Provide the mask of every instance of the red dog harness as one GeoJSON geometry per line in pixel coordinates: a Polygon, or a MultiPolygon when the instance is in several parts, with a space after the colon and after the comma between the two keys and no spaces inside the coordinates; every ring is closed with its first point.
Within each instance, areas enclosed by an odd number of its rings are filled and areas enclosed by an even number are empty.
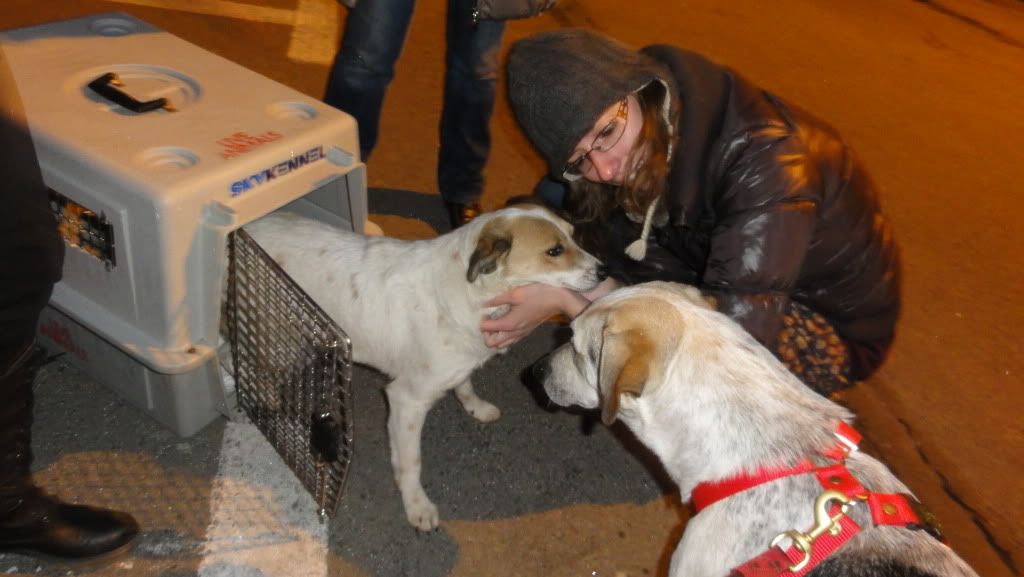
{"type": "Polygon", "coordinates": [[[763,469],[751,474],[743,474],[717,482],[700,484],[692,491],[692,501],[698,513],[713,503],[762,484],[785,477],[813,473],[825,491],[815,499],[815,526],[806,532],[790,530],[780,534],[771,543],[768,550],[733,570],[731,577],[801,577],[819,564],[861,530],[855,521],[846,514],[850,508],[861,502],[868,504],[873,524],[901,526],[913,529],[924,529],[937,538],[941,538],[937,522],[912,496],[901,494],[885,494],[868,491],[845,467],[845,457],[856,450],[862,436],[845,422],[840,421],[834,434],[839,441],[823,455],[833,462],[824,466],[815,466],[809,461],[800,462],[794,467],[778,469],[763,469]],[[788,538],[793,544],[784,551],[778,544],[788,538]]]}

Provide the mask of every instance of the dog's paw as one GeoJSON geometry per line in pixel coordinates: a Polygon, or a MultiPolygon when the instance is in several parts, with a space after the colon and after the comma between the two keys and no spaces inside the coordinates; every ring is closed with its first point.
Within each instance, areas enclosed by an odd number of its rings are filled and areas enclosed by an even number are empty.
{"type": "Polygon", "coordinates": [[[439,524],[439,513],[437,508],[424,494],[420,496],[414,497],[405,503],[405,507],[407,518],[410,524],[420,531],[431,531],[436,529],[439,524]]]}
{"type": "Polygon", "coordinates": [[[477,398],[477,402],[465,407],[468,413],[477,420],[482,423],[489,423],[495,421],[500,418],[501,412],[499,408],[491,403],[477,398]]]}
{"type": "Polygon", "coordinates": [[[471,387],[468,383],[462,387],[456,389],[456,395],[459,400],[468,414],[477,420],[483,423],[488,423],[497,420],[501,415],[500,409],[491,403],[482,399],[474,393],[471,387]]]}

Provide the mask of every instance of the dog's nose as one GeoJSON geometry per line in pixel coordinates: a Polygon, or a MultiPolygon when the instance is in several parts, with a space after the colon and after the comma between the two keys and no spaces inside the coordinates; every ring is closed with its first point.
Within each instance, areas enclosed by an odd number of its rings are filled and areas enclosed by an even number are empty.
{"type": "Polygon", "coordinates": [[[541,358],[532,365],[531,370],[531,374],[536,384],[542,384],[550,373],[550,353],[541,358]]]}
{"type": "Polygon", "coordinates": [[[608,267],[602,264],[598,266],[596,273],[599,281],[604,281],[609,275],[608,267]]]}

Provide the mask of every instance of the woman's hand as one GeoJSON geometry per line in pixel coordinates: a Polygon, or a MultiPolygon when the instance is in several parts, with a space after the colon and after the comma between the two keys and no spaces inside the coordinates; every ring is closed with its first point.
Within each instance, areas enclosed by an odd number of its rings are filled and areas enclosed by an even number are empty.
{"type": "MultiPolygon", "coordinates": [[[[586,300],[588,305],[590,303],[620,287],[621,285],[617,280],[611,277],[609,277],[598,284],[598,286],[591,290],[581,294],[586,300]]],[[[581,309],[575,313],[570,315],[574,319],[584,309],[581,309]]]]}
{"type": "Polygon", "coordinates": [[[619,286],[613,279],[608,278],[589,293],[581,294],[568,289],[542,284],[530,284],[514,288],[486,302],[483,306],[495,306],[508,305],[511,309],[501,317],[483,320],[481,327],[487,345],[494,348],[502,348],[510,346],[523,338],[548,319],[562,313],[571,319],[577,316],[595,299],[619,286]]]}
{"type": "Polygon", "coordinates": [[[511,309],[503,316],[493,319],[484,319],[480,325],[487,345],[494,348],[502,348],[512,345],[527,335],[546,320],[558,314],[569,314],[569,305],[578,299],[585,300],[580,294],[564,288],[541,284],[530,284],[517,287],[505,292],[485,303],[484,306],[495,306],[508,305],[511,309]]]}

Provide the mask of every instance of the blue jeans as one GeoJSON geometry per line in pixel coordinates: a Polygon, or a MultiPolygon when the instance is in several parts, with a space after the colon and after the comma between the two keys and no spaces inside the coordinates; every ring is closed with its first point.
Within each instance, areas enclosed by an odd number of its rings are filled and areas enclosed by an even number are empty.
{"type": "MultiPolygon", "coordinates": [[[[470,17],[475,0],[449,0],[447,13],[445,90],[440,127],[440,148],[437,172],[439,190],[444,201],[464,204],[478,201],[483,191],[483,170],[491,147],[490,124],[496,97],[500,44],[504,29],[504,22],[482,21],[474,28],[470,17]]],[[[324,102],[351,114],[358,121],[361,156],[366,161],[377,142],[382,104],[388,85],[394,76],[394,65],[402,51],[416,0],[359,0],[348,15],[341,44],[330,73],[324,102]]]]}
{"type": "Polygon", "coordinates": [[[545,175],[535,186],[533,194],[542,199],[551,205],[558,208],[565,208],[565,198],[567,194],[567,184],[554,179],[549,175],[545,175]]]}

